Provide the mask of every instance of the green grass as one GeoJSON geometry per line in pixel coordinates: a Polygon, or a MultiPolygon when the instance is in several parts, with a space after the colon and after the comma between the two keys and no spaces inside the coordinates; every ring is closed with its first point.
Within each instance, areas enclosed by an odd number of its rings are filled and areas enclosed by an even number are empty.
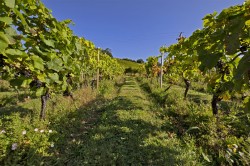
{"type": "Polygon", "coordinates": [[[184,144],[178,139],[173,136],[171,138],[169,131],[161,128],[166,124],[165,119],[158,117],[157,111],[152,109],[152,102],[148,101],[147,97],[139,87],[135,79],[127,78],[125,83],[121,88],[118,96],[104,106],[99,108],[98,112],[101,112],[100,119],[96,119],[96,122],[92,129],[88,132],[89,133],[81,138],[82,142],[71,151],[78,153],[71,156],[76,158],[71,160],[66,164],[75,165],[79,162],[88,165],[96,165],[101,163],[103,165],[199,165],[198,159],[194,153],[184,144]]]}
{"type": "Polygon", "coordinates": [[[230,165],[230,161],[245,163],[249,162],[247,146],[249,148],[247,139],[249,119],[237,111],[239,105],[226,102],[223,104],[230,106],[231,112],[226,116],[222,113],[216,117],[212,115],[210,103],[211,95],[190,90],[187,100],[183,100],[184,87],[173,86],[166,93],[156,85],[147,80],[137,81],[132,77],[125,77],[115,83],[111,81],[102,81],[98,93],[90,88],[81,89],[74,92],[74,100],[60,95],[52,97],[49,101],[47,107],[47,116],[45,121],[39,121],[40,100],[35,98],[28,98],[24,92],[18,99],[16,92],[0,92],[0,99],[11,99],[4,106],[0,107],[0,132],[5,129],[5,133],[0,133],[0,165],[230,165]],[[17,143],[17,150],[11,150],[13,143],[17,143]],[[244,153],[244,157],[239,157],[240,153],[244,153]],[[238,153],[231,153],[230,148],[238,153]],[[232,149],[236,144],[238,149],[232,149]],[[225,158],[226,154],[229,155],[229,159],[225,158]],[[25,130],[27,134],[21,134],[25,130]],[[34,131],[37,127],[38,132],[34,131]]]}
{"type": "Polygon", "coordinates": [[[237,101],[223,101],[219,102],[219,113],[216,117],[212,114],[211,101],[211,95],[207,93],[203,93],[192,90],[189,93],[185,101],[184,98],[184,93],[185,89],[183,87],[174,85],[165,93],[164,89],[169,86],[165,85],[163,89],[160,89],[158,83],[151,83],[151,81],[146,79],[138,79],[142,88],[158,106],[160,111],[159,116],[169,120],[165,120],[166,124],[163,127],[171,133],[177,136],[178,139],[186,143],[190,148],[190,150],[194,151],[205,165],[233,165],[237,163],[236,165],[249,165],[250,161],[249,155],[250,153],[249,130],[249,114],[244,113],[242,110],[241,103],[237,101]]]}
{"type": "MultiPolygon", "coordinates": [[[[211,102],[212,98],[212,95],[211,94],[195,91],[197,90],[190,89],[188,92],[187,97],[190,101],[191,100],[198,102],[202,102],[200,101],[208,103],[211,102]]],[[[177,85],[173,85],[170,90],[171,93],[183,94],[184,97],[184,94],[185,88],[182,87],[177,85]]],[[[168,87],[166,84],[164,87],[168,87]]]]}
{"type": "Polygon", "coordinates": [[[125,68],[129,68],[136,69],[140,68],[140,65],[142,64],[130,61],[117,58],[118,63],[125,68]]]}

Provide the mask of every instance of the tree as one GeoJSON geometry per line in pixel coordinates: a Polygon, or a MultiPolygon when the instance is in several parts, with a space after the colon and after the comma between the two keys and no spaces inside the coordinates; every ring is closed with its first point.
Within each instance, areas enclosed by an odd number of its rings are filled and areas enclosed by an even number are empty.
{"type": "Polygon", "coordinates": [[[160,69],[158,61],[158,57],[152,56],[151,56],[147,58],[147,61],[145,65],[146,71],[148,76],[153,77],[159,76],[158,75],[158,74],[160,71],[160,69]]]}
{"type": "Polygon", "coordinates": [[[107,48],[101,51],[103,52],[101,53],[109,55],[112,59],[113,57],[112,52],[110,48],[107,48]]]}
{"type": "Polygon", "coordinates": [[[143,59],[139,59],[135,62],[140,63],[144,63],[144,60],[143,59]]]}

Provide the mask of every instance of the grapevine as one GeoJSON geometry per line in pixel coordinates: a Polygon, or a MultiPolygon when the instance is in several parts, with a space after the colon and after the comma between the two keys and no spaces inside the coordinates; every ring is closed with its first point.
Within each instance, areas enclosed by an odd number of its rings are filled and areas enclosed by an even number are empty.
{"type": "MultiPolygon", "coordinates": [[[[2,79],[9,80],[13,86],[25,88],[30,88],[35,91],[36,96],[41,96],[42,106],[41,113],[41,118],[45,119],[45,110],[46,102],[49,98],[51,94],[62,93],[66,95],[70,95],[70,92],[73,88],[78,86],[84,75],[89,75],[93,74],[96,67],[101,68],[104,74],[112,77],[118,73],[122,73],[122,69],[114,59],[110,58],[105,58],[106,63],[112,64],[108,66],[104,63],[100,63],[98,67],[94,58],[97,54],[97,50],[92,42],[80,37],[74,35],[72,30],[67,26],[73,21],[69,20],[59,21],[53,17],[50,10],[46,8],[40,0],[4,0],[0,5],[1,10],[0,17],[0,70],[2,79]],[[111,67],[113,64],[116,65],[117,69],[111,67]]],[[[108,55],[100,55],[105,57],[108,55]]]]}

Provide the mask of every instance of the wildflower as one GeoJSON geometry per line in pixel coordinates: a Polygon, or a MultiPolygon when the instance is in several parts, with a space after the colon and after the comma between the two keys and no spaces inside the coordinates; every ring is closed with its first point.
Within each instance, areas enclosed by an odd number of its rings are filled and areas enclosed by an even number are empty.
{"type": "Polygon", "coordinates": [[[16,150],[18,146],[17,143],[13,143],[12,146],[11,150],[12,148],[12,150],[16,150]]]}
{"type": "Polygon", "coordinates": [[[35,128],[34,131],[37,132],[38,130],[38,128],[35,128]]]}
{"type": "Polygon", "coordinates": [[[26,130],[23,130],[22,133],[22,135],[25,135],[27,133],[26,130]]]}
{"type": "Polygon", "coordinates": [[[5,129],[4,131],[3,129],[0,133],[1,134],[6,133],[5,129]]]}
{"type": "Polygon", "coordinates": [[[40,130],[40,133],[43,133],[44,131],[45,130],[40,130]]]}
{"type": "Polygon", "coordinates": [[[54,143],[51,143],[50,147],[51,145],[52,149],[54,147],[54,143]]]}
{"type": "Polygon", "coordinates": [[[52,130],[49,130],[49,133],[52,133],[52,130]]]}

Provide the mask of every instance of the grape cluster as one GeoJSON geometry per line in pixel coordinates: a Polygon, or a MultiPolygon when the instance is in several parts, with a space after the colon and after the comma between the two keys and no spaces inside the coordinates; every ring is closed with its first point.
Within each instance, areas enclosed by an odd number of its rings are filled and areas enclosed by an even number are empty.
{"type": "Polygon", "coordinates": [[[0,55],[0,67],[4,67],[5,65],[5,61],[6,57],[4,57],[1,53],[0,55]]]}
{"type": "Polygon", "coordinates": [[[222,74],[226,74],[229,75],[230,74],[230,70],[228,65],[227,65],[221,60],[220,59],[217,63],[216,68],[218,68],[220,73],[222,74]]]}
{"type": "Polygon", "coordinates": [[[23,76],[27,78],[30,78],[32,75],[30,71],[25,70],[21,70],[16,73],[15,74],[15,78],[17,78],[21,76],[23,76]]]}
{"type": "Polygon", "coordinates": [[[37,80],[34,80],[29,84],[31,88],[35,88],[33,87],[38,88],[46,86],[45,85],[45,84],[41,82],[42,81],[35,79],[37,80]]]}
{"type": "Polygon", "coordinates": [[[240,45],[240,51],[243,53],[247,51],[247,46],[246,45],[242,45],[241,47],[240,45]]]}
{"type": "Polygon", "coordinates": [[[224,65],[224,62],[221,60],[220,59],[217,63],[216,67],[220,70],[222,70],[224,65]]]}

